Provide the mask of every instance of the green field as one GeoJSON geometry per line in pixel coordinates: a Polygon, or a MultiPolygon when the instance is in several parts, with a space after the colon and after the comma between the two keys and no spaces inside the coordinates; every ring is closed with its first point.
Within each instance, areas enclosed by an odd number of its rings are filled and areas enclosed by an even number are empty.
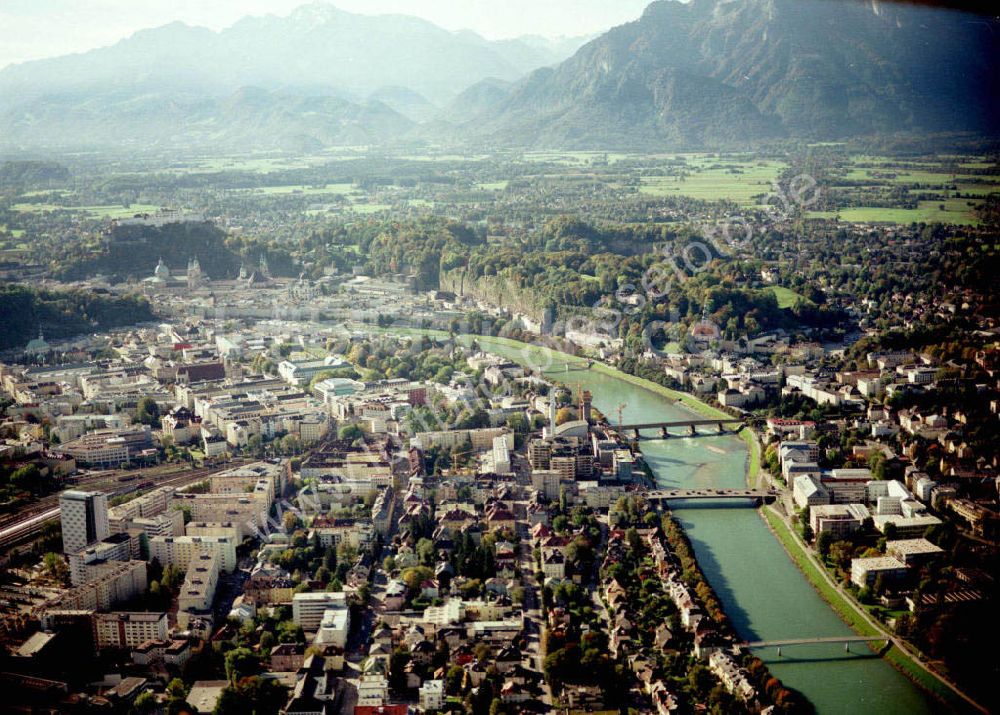
{"type": "Polygon", "coordinates": [[[233,191],[267,195],[348,195],[359,192],[351,183],[339,183],[320,186],[291,185],[283,186],[273,186],[239,189],[233,191]]]}
{"type": "Polygon", "coordinates": [[[933,155],[915,158],[899,159],[890,157],[860,155],[849,158],[835,173],[829,187],[848,200],[839,199],[840,203],[862,203],[876,196],[881,204],[892,198],[892,192],[902,188],[919,200],[918,208],[896,208],[872,206],[844,207],[836,211],[819,211],[807,213],[807,218],[834,218],[853,223],[896,223],[900,224],[941,222],[962,225],[976,225],[979,220],[975,210],[985,197],[1000,193],[1000,176],[987,170],[998,168],[996,164],[978,156],[933,155]],[[955,192],[976,198],[957,198],[955,192]]]}
{"type": "Polygon", "coordinates": [[[978,178],[976,175],[952,173],[931,168],[922,170],[914,169],[894,169],[890,166],[881,169],[853,168],[846,173],[845,178],[852,181],[871,181],[894,184],[919,184],[937,186],[978,178]]]}
{"type": "Polygon", "coordinates": [[[51,212],[56,211],[82,212],[89,214],[89,218],[125,218],[142,213],[152,213],[160,210],[161,206],[145,204],[134,204],[128,207],[120,205],[88,206],[66,206],[47,203],[20,203],[12,205],[11,209],[18,212],[29,213],[51,212]]]}
{"type": "Polygon", "coordinates": [[[940,222],[964,225],[975,225],[978,220],[973,206],[967,206],[967,199],[945,199],[941,201],[920,201],[918,209],[910,209],[871,207],[845,208],[838,211],[813,211],[806,214],[806,218],[834,218],[839,216],[840,220],[850,223],[894,223],[899,224],[940,222]],[[943,203],[945,210],[939,208],[943,203]]]}
{"type": "Polygon", "coordinates": [[[770,192],[785,164],[777,161],[736,161],[700,155],[693,157],[685,156],[685,166],[677,169],[680,174],[671,176],[643,177],[640,192],[648,195],[661,197],[682,196],[709,201],[727,200],[746,205],[754,204],[754,197],[770,192]]]}
{"type": "Polygon", "coordinates": [[[42,190],[35,190],[24,192],[21,196],[25,198],[37,197],[38,196],[52,195],[56,196],[68,193],[68,189],[44,189],[42,190]]]}
{"type": "Polygon", "coordinates": [[[172,167],[171,171],[178,173],[210,173],[228,171],[239,171],[253,173],[267,173],[273,171],[291,170],[307,168],[321,162],[319,158],[303,159],[297,159],[281,156],[217,157],[195,160],[188,164],[182,164],[172,167]]]}
{"type": "Polygon", "coordinates": [[[392,209],[391,205],[378,203],[359,203],[351,206],[349,210],[359,214],[374,214],[392,209]]]}
{"type": "Polygon", "coordinates": [[[779,308],[783,309],[792,308],[800,301],[807,303],[812,303],[808,299],[796,292],[788,288],[781,286],[771,286],[765,289],[774,294],[777,300],[779,308]]]}
{"type": "Polygon", "coordinates": [[[530,162],[559,164],[568,165],[588,165],[597,162],[612,164],[637,156],[633,154],[618,152],[584,151],[536,151],[524,153],[523,160],[530,162]]]}

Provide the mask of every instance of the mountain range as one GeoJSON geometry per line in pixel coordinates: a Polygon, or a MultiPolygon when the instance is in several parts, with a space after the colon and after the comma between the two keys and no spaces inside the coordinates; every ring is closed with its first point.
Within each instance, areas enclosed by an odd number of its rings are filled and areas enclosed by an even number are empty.
{"type": "Polygon", "coordinates": [[[403,139],[569,148],[705,147],[790,137],[826,139],[907,131],[968,131],[995,135],[1000,112],[996,18],[937,8],[869,0],[656,0],[639,19],[585,42],[583,37],[555,42],[536,37],[491,42],[469,31],[449,32],[414,16],[358,16],[319,2],[303,6],[286,17],[247,17],[221,33],[177,23],[140,32],[112,46],[80,54],[10,66],[0,71],[0,146],[150,145],[305,150],[340,144],[384,144],[403,139]]]}
{"type": "Polygon", "coordinates": [[[417,122],[430,120],[463,89],[489,76],[510,82],[541,66],[555,64],[571,55],[588,37],[549,39],[533,36],[491,42],[471,31],[450,32],[419,18],[403,15],[364,15],[349,13],[321,1],[301,6],[286,17],[247,17],[219,32],[178,22],[138,32],[111,46],[82,53],[12,65],[0,70],[0,144],[11,146],[173,143],[190,133],[183,143],[231,147],[256,136],[266,148],[382,142],[404,134],[417,122]]]}
{"type": "Polygon", "coordinates": [[[879,1],[825,0],[657,0],[634,22],[613,29],[583,47],[558,67],[535,70],[467,123],[472,134],[503,143],[552,147],[705,146],[780,137],[827,139],[911,131],[968,131],[995,134],[1000,116],[1000,75],[997,71],[999,24],[997,20],[952,10],[879,1]]]}

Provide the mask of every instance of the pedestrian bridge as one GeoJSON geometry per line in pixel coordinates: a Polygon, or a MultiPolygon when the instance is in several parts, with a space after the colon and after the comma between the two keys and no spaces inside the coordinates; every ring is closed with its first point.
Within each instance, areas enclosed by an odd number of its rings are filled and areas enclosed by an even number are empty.
{"type": "Polygon", "coordinates": [[[672,490],[655,490],[644,493],[647,501],[654,502],[704,500],[709,501],[724,500],[731,501],[735,500],[750,502],[747,504],[756,506],[759,502],[771,503],[777,499],[779,493],[775,490],[747,489],[674,489],[672,490]]]}
{"type": "Polygon", "coordinates": [[[745,642],[738,644],[740,647],[752,649],[774,647],[778,648],[799,645],[822,644],[843,644],[847,646],[852,643],[891,642],[891,637],[884,635],[878,636],[840,636],[805,638],[794,638],[773,640],[745,642]]]}
{"type": "Polygon", "coordinates": [[[561,367],[554,366],[545,372],[558,372],[585,371],[591,369],[594,363],[593,359],[572,363],[567,362],[561,367]]]}

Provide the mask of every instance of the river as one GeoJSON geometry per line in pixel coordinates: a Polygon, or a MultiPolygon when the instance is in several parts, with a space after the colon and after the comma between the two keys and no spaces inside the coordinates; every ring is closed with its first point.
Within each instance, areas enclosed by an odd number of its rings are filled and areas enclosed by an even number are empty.
{"type": "MultiPolygon", "coordinates": [[[[683,507],[673,511],[692,541],[700,566],[722,601],[739,635],[747,641],[847,635],[852,633],[806,580],[754,509],[737,507],[706,508],[683,507]]],[[[848,653],[842,645],[786,646],[780,658],[774,649],[760,649],[756,653],[786,685],[803,693],[820,713],[877,713],[881,715],[926,713],[940,710],[936,701],[864,645],[852,644],[848,653]]],[[[704,487],[733,488],[746,486],[747,447],[736,435],[704,435],[641,440],[641,449],[660,486],[686,488],[704,487]]],[[[659,394],[633,384],[624,379],[592,370],[563,371],[561,364],[546,375],[575,388],[578,384],[592,392],[595,407],[617,422],[617,406],[623,404],[624,423],[689,419],[690,412],[659,394]]],[[[480,345],[489,350],[524,363],[525,353],[499,342],[481,338],[480,345]]]]}

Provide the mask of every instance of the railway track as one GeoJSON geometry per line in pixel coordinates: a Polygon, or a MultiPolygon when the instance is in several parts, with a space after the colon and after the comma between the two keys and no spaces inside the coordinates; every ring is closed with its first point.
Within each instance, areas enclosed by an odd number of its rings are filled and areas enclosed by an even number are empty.
{"type": "MultiPolygon", "coordinates": [[[[139,473],[135,479],[123,484],[117,480],[119,475],[87,475],[93,478],[86,481],[82,478],[70,487],[84,489],[98,489],[100,485],[105,485],[104,491],[111,497],[120,496],[135,492],[152,481],[152,488],[167,486],[183,486],[200,481],[213,474],[246,464],[253,460],[240,460],[229,461],[225,464],[178,472],[165,472],[166,476],[156,479],[160,474],[139,473]],[[113,489],[106,488],[111,484],[115,485],[113,489]]],[[[26,509],[19,511],[13,518],[0,521],[0,552],[36,537],[43,532],[46,526],[59,519],[58,494],[43,498],[26,509]]]]}

